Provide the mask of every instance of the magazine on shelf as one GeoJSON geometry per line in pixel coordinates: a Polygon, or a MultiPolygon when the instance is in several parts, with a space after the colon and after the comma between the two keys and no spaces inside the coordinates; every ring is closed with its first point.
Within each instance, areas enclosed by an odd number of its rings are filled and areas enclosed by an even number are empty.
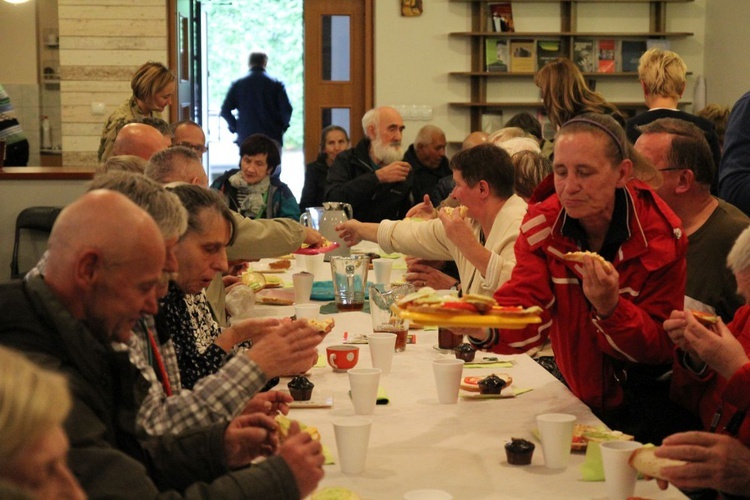
{"type": "Polygon", "coordinates": [[[509,2],[504,2],[500,3],[493,3],[489,4],[489,8],[490,18],[494,32],[515,32],[512,10],[512,4],[509,2]]]}
{"type": "Polygon", "coordinates": [[[511,70],[513,72],[534,72],[535,60],[534,50],[535,46],[534,40],[512,40],[510,44],[511,70]]]}
{"type": "Polygon", "coordinates": [[[620,52],[621,70],[623,72],[637,72],[640,58],[645,51],[647,45],[645,40],[622,40],[620,44],[621,48],[620,52]]]}
{"type": "Polygon", "coordinates": [[[615,72],[616,66],[615,53],[616,55],[615,44],[615,39],[600,39],[598,42],[598,61],[597,72],[602,73],[611,73],[615,72]]]}
{"type": "Polygon", "coordinates": [[[593,39],[577,39],[574,40],[573,47],[573,59],[574,61],[582,72],[587,73],[595,72],[597,59],[595,52],[595,45],[593,39]]]}
{"type": "Polygon", "coordinates": [[[547,63],[557,58],[564,56],[560,40],[537,40],[536,47],[537,69],[541,69],[547,63]]]}
{"type": "Polygon", "coordinates": [[[485,39],[485,57],[486,65],[485,70],[489,72],[508,72],[510,60],[509,55],[509,45],[507,40],[502,40],[494,38],[496,39],[485,39]]]}

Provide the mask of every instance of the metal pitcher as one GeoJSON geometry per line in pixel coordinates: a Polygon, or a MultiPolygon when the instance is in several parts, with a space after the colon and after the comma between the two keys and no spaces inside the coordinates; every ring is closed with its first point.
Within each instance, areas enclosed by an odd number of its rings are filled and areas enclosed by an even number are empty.
{"type": "Polygon", "coordinates": [[[342,202],[324,202],[323,205],[324,210],[319,220],[319,231],[325,238],[332,242],[338,242],[340,247],[326,254],[325,260],[329,261],[331,256],[350,256],[350,250],[339,236],[334,228],[345,221],[353,218],[353,210],[350,204],[342,202]]]}
{"type": "Polygon", "coordinates": [[[319,231],[320,229],[320,221],[325,210],[323,207],[308,207],[306,211],[301,214],[299,221],[301,224],[316,230],[319,231]]]}

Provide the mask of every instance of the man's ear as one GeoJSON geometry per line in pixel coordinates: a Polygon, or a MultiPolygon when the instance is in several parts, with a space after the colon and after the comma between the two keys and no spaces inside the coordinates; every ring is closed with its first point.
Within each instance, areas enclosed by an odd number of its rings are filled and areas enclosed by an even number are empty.
{"type": "Polygon", "coordinates": [[[366,132],[367,137],[371,140],[373,140],[376,138],[375,127],[372,125],[371,125],[367,127],[366,132]]]}
{"type": "Polygon", "coordinates": [[[480,195],[482,199],[486,199],[490,194],[490,188],[488,183],[484,180],[480,180],[478,183],[480,195]]]}
{"type": "Polygon", "coordinates": [[[86,287],[89,286],[96,281],[103,265],[103,259],[99,252],[92,250],[88,250],[80,256],[75,265],[75,273],[74,278],[78,285],[86,287]]]}
{"type": "Polygon", "coordinates": [[[679,171],[678,183],[675,187],[675,191],[678,195],[689,191],[692,186],[695,182],[695,174],[692,170],[688,169],[684,169],[679,171]]]}

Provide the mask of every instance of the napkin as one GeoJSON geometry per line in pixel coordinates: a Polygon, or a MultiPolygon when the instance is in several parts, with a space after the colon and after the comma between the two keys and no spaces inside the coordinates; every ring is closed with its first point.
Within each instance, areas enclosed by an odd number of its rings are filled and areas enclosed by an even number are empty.
{"type": "Polygon", "coordinates": [[[314,366],[314,367],[319,368],[325,368],[327,365],[326,356],[322,354],[319,354],[316,362],[314,366]]]}
{"type": "Polygon", "coordinates": [[[379,405],[385,405],[389,403],[389,399],[385,391],[382,387],[378,387],[378,390],[376,404],[379,405]]]}
{"type": "Polygon", "coordinates": [[[394,259],[398,259],[403,254],[396,252],[390,253],[386,253],[382,251],[379,254],[381,258],[394,259]]]}
{"type": "Polygon", "coordinates": [[[468,362],[464,364],[464,368],[512,368],[514,364],[510,361],[498,361],[496,362],[468,362]]]}

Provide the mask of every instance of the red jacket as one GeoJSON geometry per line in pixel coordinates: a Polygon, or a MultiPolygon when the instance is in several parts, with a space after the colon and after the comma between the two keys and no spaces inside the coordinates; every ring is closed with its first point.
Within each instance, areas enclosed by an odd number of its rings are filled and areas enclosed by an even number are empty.
{"type": "MultiPolygon", "coordinates": [[[[700,416],[705,430],[711,430],[713,418],[720,409],[720,418],[714,427],[717,432],[721,432],[738,410],[743,411],[750,409],[750,363],[746,364],[731,377],[728,381],[709,368],[700,376],[696,375],[682,364],[683,353],[679,348],[676,352],[672,382],[672,398],[700,416]]],[[[739,307],[728,327],[738,339],[746,353],[750,353],[750,306],[739,307]]],[[[750,418],[745,418],[736,435],[746,446],[750,446],[750,418]]]]}
{"type": "Polygon", "coordinates": [[[680,228],[680,221],[662,200],[644,183],[633,180],[627,186],[629,237],[621,246],[613,263],[620,279],[620,299],[613,314],[606,319],[599,319],[584,295],[579,264],[562,260],[562,254],[579,249],[574,241],[561,234],[564,212],[554,191],[551,176],[535,191],[535,197],[544,196],[538,203],[531,201],[515,247],[517,263],[509,281],[494,294],[500,305],[542,306],[542,323],[522,330],[499,330],[484,344],[501,353],[518,353],[543,344],[549,335],[558,366],[573,393],[592,408],[602,410],[618,409],[624,400],[623,391],[615,376],[629,363],[662,364],[672,363],[673,345],[661,325],[673,309],[682,309],[686,279],[686,238],[680,228]]]}

